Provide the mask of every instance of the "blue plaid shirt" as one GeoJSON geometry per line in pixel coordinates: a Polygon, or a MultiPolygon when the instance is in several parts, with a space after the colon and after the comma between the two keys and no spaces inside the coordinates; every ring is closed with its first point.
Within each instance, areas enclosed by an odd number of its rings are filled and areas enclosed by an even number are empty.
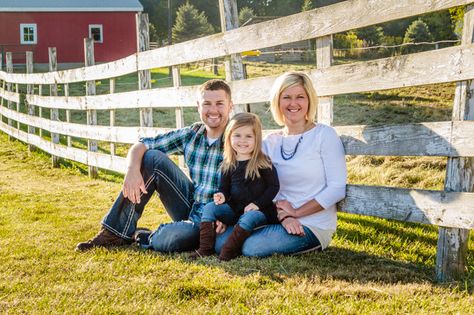
{"type": "Polygon", "coordinates": [[[194,201],[205,204],[213,200],[213,195],[218,189],[220,181],[220,166],[223,159],[223,138],[221,137],[211,145],[208,144],[205,125],[202,123],[195,123],[190,126],[159,135],[153,138],[140,138],[140,142],[144,144],[149,149],[156,149],[168,154],[184,155],[185,162],[189,170],[191,179],[195,187],[194,196],[194,201]]]}

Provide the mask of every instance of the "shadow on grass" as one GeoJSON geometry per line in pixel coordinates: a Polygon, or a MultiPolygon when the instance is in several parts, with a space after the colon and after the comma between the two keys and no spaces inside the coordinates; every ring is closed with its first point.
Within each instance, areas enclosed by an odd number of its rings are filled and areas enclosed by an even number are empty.
{"type": "Polygon", "coordinates": [[[138,249],[134,247],[119,248],[119,250],[141,251],[146,255],[157,255],[172,259],[177,259],[184,263],[193,264],[218,268],[227,273],[236,276],[245,276],[256,274],[280,283],[291,277],[307,277],[312,279],[327,280],[337,280],[361,283],[368,283],[373,282],[385,284],[395,284],[424,283],[434,281],[434,266],[409,262],[398,261],[385,257],[373,255],[362,251],[358,251],[337,247],[331,247],[320,253],[315,252],[292,256],[276,255],[264,258],[240,257],[228,262],[220,262],[216,255],[195,260],[190,258],[190,253],[174,253],[170,254],[138,249]]]}

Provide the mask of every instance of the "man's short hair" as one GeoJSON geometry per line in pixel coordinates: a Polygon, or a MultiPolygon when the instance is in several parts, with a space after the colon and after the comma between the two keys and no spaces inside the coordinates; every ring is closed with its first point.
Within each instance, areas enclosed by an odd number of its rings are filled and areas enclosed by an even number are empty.
{"type": "Polygon", "coordinates": [[[204,91],[211,91],[224,90],[227,95],[228,95],[230,101],[231,99],[231,90],[227,82],[221,79],[211,79],[202,84],[199,89],[199,94],[200,92],[201,96],[204,91]]]}

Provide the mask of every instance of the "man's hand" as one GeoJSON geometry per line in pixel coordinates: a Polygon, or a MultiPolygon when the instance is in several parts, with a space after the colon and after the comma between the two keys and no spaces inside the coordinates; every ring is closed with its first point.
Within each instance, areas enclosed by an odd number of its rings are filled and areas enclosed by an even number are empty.
{"type": "Polygon", "coordinates": [[[284,211],[290,215],[294,217],[296,217],[296,212],[291,203],[286,200],[278,200],[276,203],[276,207],[284,211]]]}
{"type": "Polygon", "coordinates": [[[288,233],[294,235],[303,236],[305,235],[303,227],[299,221],[297,219],[289,217],[289,218],[286,219],[281,223],[288,233]]]}
{"type": "Polygon", "coordinates": [[[216,232],[217,234],[221,234],[225,232],[226,231],[227,225],[218,220],[216,220],[216,232]]]}
{"type": "Polygon", "coordinates": [[[214,203],[217,205],[223,204],[225,201],[225,197],[223,193],[219,192],[213,195],[214,203]]]}
{"type": "Polygon", "coordinates": [[[247,205],[244,209],[244,211],[245,213],[250,211],[259,210],[259,207],[253,203],[251,203],[247,205]]]}
{"type": "Polygon", "coordinates": [[[132,203],[139,204],[141,200],[141,193],[147,194],[147,191],[144,182],[143,178],[139,170],[129,169],[125,177],[122,190],[124,197],[129,199],[132,203]]]}

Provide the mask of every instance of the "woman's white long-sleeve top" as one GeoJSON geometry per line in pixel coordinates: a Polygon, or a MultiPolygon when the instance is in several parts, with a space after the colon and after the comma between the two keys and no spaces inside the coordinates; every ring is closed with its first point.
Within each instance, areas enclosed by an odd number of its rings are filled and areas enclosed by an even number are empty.
{"type": "Polygon", "coordinates": [[[307,226],[319,239],[323,248],[327,247],[337,226],[336,203],[345,197],[347,175],[344,150],[341,140],[333,128],[323,124],[317,124],[315,127],[301,134],[293,135],[285,135],[281,132],[274,133],[267,136],[263,142],[263,150],[271,159],[279,175],[280,185],[280,190],[274,200],[288,200],[295,209],[314,199],[325,209],[313,214],[298,218],[302,225],[307,226]],[[292,153],[296,147],[299,140],[300,142],[294,155],[291,159],[285,160],[282,156],[281,150],[282,146],[285,152],[292,153]]]}

